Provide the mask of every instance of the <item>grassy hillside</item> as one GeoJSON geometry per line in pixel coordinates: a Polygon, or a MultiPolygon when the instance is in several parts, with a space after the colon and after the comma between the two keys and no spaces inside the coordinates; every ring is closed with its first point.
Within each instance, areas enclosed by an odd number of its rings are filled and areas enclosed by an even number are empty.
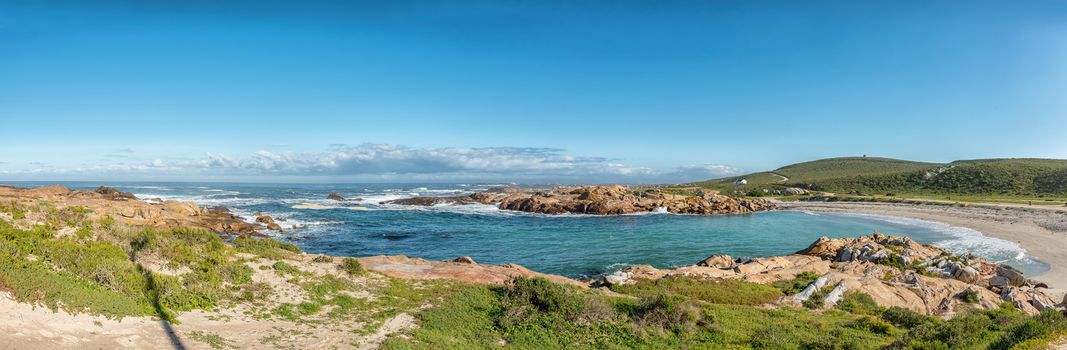
{"type": "Polygon", "coordinates": [[[725,191],[739,191],[758,195],[764,189],[773,190],[794,187],[840,194],[932,196],[936,197],[953,196],[1031,198],[1067,198],[1067,160],[1045,159],[987,159],[955,161],[947,164],[929,163],[871,157],[845,157],[818,160],[785,166],[773,171],[701,182],[694,185],[725,191]],[[734,185],[734,180],[742,178],[748,180],[748,185],[734,185]]]}

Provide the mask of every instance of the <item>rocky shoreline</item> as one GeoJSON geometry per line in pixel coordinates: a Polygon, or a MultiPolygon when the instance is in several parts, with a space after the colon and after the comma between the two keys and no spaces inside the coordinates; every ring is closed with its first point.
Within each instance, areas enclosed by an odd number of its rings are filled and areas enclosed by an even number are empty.
{"type": "MultiPolygon", "coordinates": [[[[803,292],[782,298],[775,304],[793,306],[807,302],[817,294],[823,299],[817,303],[826,307],[833,306],[847,290],[867,293],[882,307],[900,306],[929,315],[949,317],[963,310],[974,308],[991,309],[1006,301],[1030,315],[1049,309],[1063,309],[1065,301],[1056,300],[1045,284],[1030,279],[1011,267],[992,263],[972,255],[954,255],[938,247],[918,243],[908,238],[875,234],[858,238],[820,239],[807,248],[791,255],[740,260],[725,256],[713,256],[692,265],[665,270],[646,265],[630,266],[597,280],[579,281],[560,276],[538,273],[514,264],[482,265],[465,256],[452,261],[432,261],[402,256],[380,256],[357,258],[367,269],[393,277],[420,280],[444,279],[480,284],[503,284],[514,276],[543,277],[560,283],[597,288],[681,276],[707,280],[735,279],[765,284],[791,280],[804,273],[819,275],[803,292]]],[[[551,214],[569,212],[604,215],[630,213],[664,207],[671,212],[710,214],[745,213],[773,208],[773,202],[746,201],[710,193],[692,197],[665,194],[657,190],[640,191],[619,186],[590,186],[543,191],[521,190],[501,190],[456,197],[419,197],[392,202],[413,205],[434,205],[446,203],[500,203],[501,208],[551,214]]],[[[162,228],[199,227],[224,235],[263,236],[259,231],[274,222],[262,215],[256,224],[249,223],[221,208],[201,208],[192,203],[179,201],[145,202],[128,193],[104,187],[92,191],[67,189],[61,186],[31,188],[0,187],[0,198],[26,205],[54,205],[58,207],[82,207],[87,219],[98,220],[110,218],[129,226],[162,228]]],[[[34,222],[34,217],[26,217],[21,222],[34,222]]]]}
{"type": "Polygon", "coordinates": [[[500,209],[545,214],[567,214],[615,215],[664,211],[669,213],[706,215],[723,214],[741,214],[774,209],[777,204],[763,199],[746,199],[722,195],[712,191],[702,191],[692,196],[669,193],[657,188],[634,188],[617,185],[613,186],[591,186],[565,187],[543,190],[512,188],[501,188],[459,196],[435,197],[416,197],[387,201],[383,204],[429,206],[454,204],[458,205],[471,204],[497,205],[500,209]]]}
{"type": "Polygon", "coordinates": [[[203,228],[217,233],[244,236],[268,237],[259,230],[268,229],[281,229],[269,216],[259,215],[256,224],[247,222],[223,207],[204,208],[188,201],[149,201],[138,199],[132,194],[109,187],[101,186],[94,190],[74,190],[58,185],[33,188],[23,188],[8,186],[0,186],[0,197],[14,200],[21,204],[30,205],[38,205],[44,203],[66,207],[83,207],[88,218],[97,220],[109,217],[123,224],[135,227],[151,227],[167,229],[181,227],[203,228]]]}
{"type": "Polygon", "coordinates": [[[1064,310],[1065,300],[1055,300],[1047,285],[1028,278],[1011,266],[995,264],[972,255],[954,255],[936,246],[917,243],[907,237],[895,237],[876,233],[864,237],[831,239],[822,237],[807,248],[791,255],[741,260],[723,256],[712,256],[696,264],[665,270],[646,265],[629,266],[598,281],[600,285],[630,284],[642,280],[656,280],[673,276],[684,276],[702,279],[735,279],[766,284],[794,279],[802,273],[813,272],[819,276],[800,293],[780,299],[778,305],[799,306],[821,290],[830,289],[818,304],[828,308],[834,306],[846,291],[856,291],[868,294],[882,307],[898,306],[929,315],[949,318],[962,311],[975,308],[993,309],[1003,302],[1009,302],[1018,309],[1032,315],[1048,309],[1064,310]]]}

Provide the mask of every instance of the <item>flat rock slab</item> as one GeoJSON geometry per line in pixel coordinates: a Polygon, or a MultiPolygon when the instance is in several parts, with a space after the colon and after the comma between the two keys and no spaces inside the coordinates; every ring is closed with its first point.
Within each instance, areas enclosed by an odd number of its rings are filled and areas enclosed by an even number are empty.
{"type": "Polygon", "coordinates": [[[585,283],[561,276],[535,272],[521,266],[513,264],[497,265],[477,265],[459,262],[434,261],[397,255],[395,256],[377,256],[357,258],[365,268],[393,277],[399,278],[424,280],[439,279],[455,280],[472,283],[502,285],[517,276],[532,277],[543,277],[555,282],[585,287],[585,283]]]}

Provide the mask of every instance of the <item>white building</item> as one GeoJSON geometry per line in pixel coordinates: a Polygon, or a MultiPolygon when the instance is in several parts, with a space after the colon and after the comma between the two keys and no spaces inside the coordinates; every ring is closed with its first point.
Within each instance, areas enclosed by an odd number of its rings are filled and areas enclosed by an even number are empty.
{"type": "Polygon", "coordinates": [[[737,185],[743,185],[747,184],[747,180],[743,178],[742,178],[734,181],[734,184],[737,185]]]}

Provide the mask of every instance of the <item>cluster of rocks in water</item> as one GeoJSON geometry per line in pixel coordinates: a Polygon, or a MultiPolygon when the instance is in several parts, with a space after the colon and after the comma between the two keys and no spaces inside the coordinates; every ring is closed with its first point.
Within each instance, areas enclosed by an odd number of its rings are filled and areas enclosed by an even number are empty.
{"type": "Polygon", "coordinates": [[[745,199],[722,195],[712,191],[702,191],[694,195],[672,194],[658,188],[639,189],[616,185],[614,186],[591,186],[569,187],[541,190],[510,188],[494,189],[461,196],[437,197],[416,197],[383,202],[389,204],[428,206],[450,204],[495,204],[501,209],[546,214],[562,214],[567,213],[580,214],[613,215],[661,211],[679,214],[739,214],[767,210],[775,208],[775,203],[760,199],[745,199]]]}
{"type": "Polygon", "coordinates": [[[900,306],[929,315],[949,317],[966,308],[992,309],[1007,301],[1025,313],[1035,314],[1048,309],[1063,309],[1065,301],[1058,302],[1051,297],[1046,285],[1027,278],[1019,271],[1009,266],[992,263],[972,255],[954,255],[938,247],[918,243],[907,237],[894,237],[876,233],[858,238],[821,238],[805,249],[791,255],[751,259],[734,259],[723,255],[710,257],[693,265],[663,271],[647,265],[629,266],[598,281],[600,285],[628,284],[643,279],[658,279],[673,276],[686,276],[703,279],[738,279],[759,283],[789,280],[808,270],[820,276],[800,293],[782,298],[778,304],[797,305],[807,302],[821,290],[828,289],[821,303],[825,308],[835,305],[848,290],[867,293],[880,305],[885,307],[900,306]]]}

